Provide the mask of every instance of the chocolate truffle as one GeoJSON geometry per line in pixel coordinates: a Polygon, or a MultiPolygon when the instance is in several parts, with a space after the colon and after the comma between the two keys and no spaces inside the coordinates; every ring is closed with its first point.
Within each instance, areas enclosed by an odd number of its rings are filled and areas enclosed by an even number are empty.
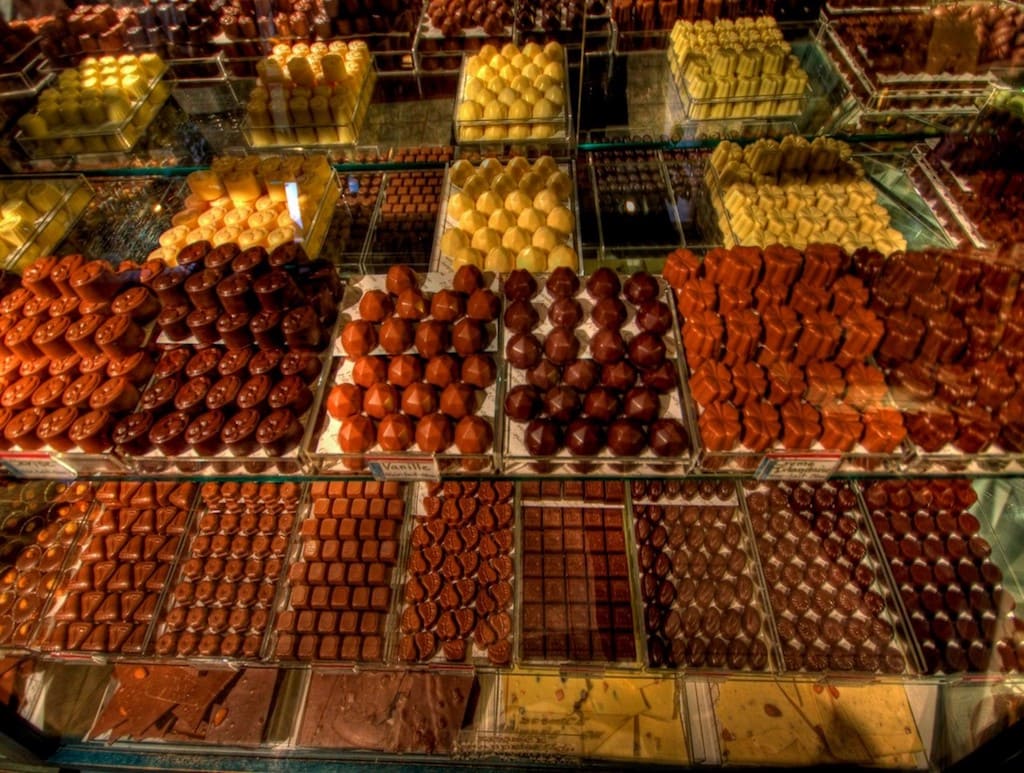
{"type": "Polygon", "coordinates": [[[417,321],[426,318],[428,311],[428,306],[426,298],[418,288],[407,288],[398,295],[395,307],[395,315],[401,319],[417,321]]]}
{"type": "Polygon", "coordinates": [[[387,370],[387,380],[396,387],[404,388],[415,382],[420,381],[423,377],[422,359],[414,355],[399,355],[392,358],[387,370]]]}
{"type": "Polygon", "coordinates": [[[597,332],[591,340],[589,346],[591,354],[594,360],[601,364],[610,364],[621,361],[626,356],[626,344],[617,330],[603,329],[597,332]]]}
{"type": "Polygon", "coordinates": [[[604,444],[604,436],[600,425],[595,421],[579,417],[571,422],[566,431],[564,442],[570,453],[576,456],[594,456],[600,451],[604,444]]]}
{"type": "Polygon", "coordinates": [[[509,273],[504,282],[503,291],[505,298],[511,301],[522,300],[528,301],[537,293],[537,282],[531,273],[525,269],[516,269],[509,273]]]}
{"type": "Polygon", "coordinates": [[[532,333],[517,333],[507,340],[505,352],[506,358],[513,367],[527,369],[531,368],[541,361],[543,349],[540,343],[532,333]]]}
{"type": "Polygon", "coordinates": [[[387,292],[394,296],[399,296],[405,289],[416,288],[419,286],[418,279],[412,269],[403,265],[395,265],[389,268],[386,277],[386,286],[387,292]]]}
{"type": "Polygon", "coordinates": [[[561,266],[556,268],[549,276],[545,285],[548,293],[554,298],[568,298],[574,296],[578,292],[580,285],[580,281],[578,275],[566,266],[561,266]]]}
{"type": "Polygon", "coordinates": [[[428,359],[441,354],[446,351],[449,345],[449,327],[447,323],[436,320],[427,320],[419,323],[416,327],[414,345],[421,356],[428,359]]]}
{"type": "Polygon", "coordinates": [[[637,271],[629,277],[623,288],[624,295],[634,306],[640,306],[655,299],[659,292],[658,282],[653,276],[645,271],[637,271]]]}
{"type": "Polygon", "coordinates": [[[414,429],[412,421],[408,416],[400,413],[392,413],[387,415],[381,420],[377,430],[377,440],[382,449],[386,451],[403,451],[409,448],[412,444],[414,436],[414,429]]]}
{"type": "Polygon", "coordinates": [[[464,314],[464,303],[463,296],[457,292],[447,289],[443,289],[436,293],[431,300],[430,315],[435,319],[445,322],[451,322],[456,320],[464,314]]]}
{"type": "Polygon", "coordinates": [[[530,385],[519,385],[514,387],[507,393],[504,404],[505,413],[511,420],[525,422],[536,418],[541,408],[540,394],[536,388],[530,385]]]}
{"type": "Polygon", "coordinates": [[[576,359],[580,349],[579,341],[571,328],[557,327],[550,331],[544,341],[544,352],[547,358],[556,365],[564,365],[576,359]]]}
{"type": "Polygon", "coordinates": [[[354,384],[344,383],[333,386],[329,393],[327,401],[327,411],[332,418],[339,420],[362,412],[363,391],[354,384]]]}
{"type": "Polygon", "coordinates": [[[661,409],[658,394],[649,388],[645,387],[635,387],[626,394],[623,405],[623,413],[625,417],[636,420],[644,424],[649,424],[657,419],[661,409]]]}
{"type": "Polygon", "coordinates": [[[476,412],[476,390],[470,385],[456,382],[445,387],[441,394],[440,408],[441,412],[457,420],[472,414],[476,412]]]}
{"type": "Polygon", "coordinates": [[[487,354],[472,354],[463,361],[461,372],[461,378],[463,382],[482,389],[486,389],[496,381],[497,369],[492,357],[487,354]]]}
{"type": "Polygon", "coordinates": [[[379,342],[384,351],[391,355],[401,354],[412,346],[414,338],[414,329],[411,322],[397,317],[390,317],[380,324],[379,337],[379,342]]]}
{"type": "Polygon", "coordinates": [[[601,373],[601,368],[594,360],[584,359],[577,359],[567,365],[564,369],[562,379],[565,384],[582,393],[589,391],[597,383],[601,373]]]}
{"type": "Polygon", "coordinates": [[[652,300],[640,306],[637,312],[636,319],[638,327],[642,330],[657,334],[667,333],[672,327],[672,314],[668,305],[661,300],[652,300]]]}
{"type": "Polygon", "coordinates": [[[394,307],[392,299],[386,292],[379,290],[370,290],[362,295],[359,304],[359,314],[365,320],[372,322],[380,322],[392,314],[394,307]]]}
{"type": "Polygon", "coordinates": [[[676,457],[681,455],[690,448],[689,438],[684,428],[680,422],[674,419],[660,419],[651,425],[649,433],[649,441],[651,449],[659,457],[676,457]]]}
{"type": "Polygon", "coordinates": [[[514,333],[528,332],[534,328],[539,321],[539,316],[536,310],[528,300],[517,300],[511,302],[506,308],[503,317],[505,328],[514,333]]]}
{"type": "Polygon", "coordinates": [[[342,420],[338,435],[338,442],[342,451],[348,453],[361,453],[370,449],[376,441],[376,432],[372,422],[363,415],[353,415],[342,420]]]}
{"type": "Polygon", "coordinates": [[[574,298],[557,298],[550,306],[548,310],[548,319],[552,325],[561,327],[574,328],[578,326],[583,318],[583,312],[580,303],[574,298]]]}
{"type": "Polygon", "coordinates": [[[620,410],[620,402],[616,393],[609,389],[602,387],[596,387],[587,392],[583,402],[583,412],[588,417],[602,423],[608,423],[618,415],[620,410]]]}
{"type": "Polygon", "coordinates": [[[363,399],[363,409],[368,416],[381,420],[385,415],[398,411],[401,403],[401,398],[397,389],[388,383],[378,382],[367,389],[363,399]]]}
{"type": "Polygon", "coordinates": [[[489,289],[478,289],[473,292],[468,301],[466,311],[467,316],[471,319],[489,322],[497,318],[500,308],[500,300],[494,292],[489,289]]]}
{"type": "Polygon", "coordinates": [[[640,375],[643,384],[659,393],[665,394],[674,390],[677,384],[677,373],[676,368],[673,362],[666,359],[659,365],[653,368],[642,371],[640,375]]]}
{"type": "Polygon", "coordinates": [[[526,376],[528,382],[542,391],[546,391],[559,383],[561,379],[561,372],[558,366],[545,359],[541,361],[527,371],[526,376]]]}
{"type": "Polygon", "coordinates": [[[641,453],[647,442],[647,436],[642,425],[637,421],[629,419],[618,419],[609,424],[607,438],[608,445],[613,454],[622,457],[636,456],[641,453]]]}
{"type": "Polygon", "coordinates": [[[624,392],[631,388],[636,382],[636,369],[628,362],[622,359],[622,361],[603,366],[601,371],[600,384],[605,387],[620,392],[624,392]]]}
{"type": "Polygon", "coordinates": [[[386,382],[388,378],[388,365],[385,358],[378,356],[362,356],[355,361],[352,371],[352,379],[355,384],[366,389],[378,382],[386,382]]]}
{"type": "Polygon", "coordinates": [[[487,326],[483,322],[473,319],[465,318],[457,321],[452,329],[452,345],[457,354],[464,357],[482,351],[486,347],[488,339],[487,326]]]}
{"type": "Polygon", "coordinates": [[[557,453],[561,447],[561,435],[557,424],[549,419],[534,419],[527,425],[524,435],[525,444],[529,453],[534,456],[551,456],[557,453]]]}
{"type": "Polygon", "coordinates": [[[666,355],[666,346],[661,336],[645,331],[633,337],[629,343],[629,358],[637,367],[644,370],[658,367],[664,362],[666,355]]]}
{"type": "Polygon", "coordinates": [[[491,446],[493,435],[490,423],[477,416],[468,415],[460,419],[455,429],[455,443],[461,453],[468,454],[482,454],[491,446]]]}
{"type": "Polygon", "coordinates": [[[476,291],[484,286],[484,278],[482,273],[478,267],[471,265],[462,265],[455,273],[452,280],[452,286],[455,291],[467,296],[471,296],[476,291]]]}
{"type": "Polygon", "coordinates": [[[438,399],[436,391],[433,387],[423,382],[417,382],[410,385],[403,391],[401,399],[401,408],[404,413],[419,418],[435,412],[438,407],[438,399]]]}
{"type": "Polygon", "coordinates": [[[597,301],[591,313],[591,319],[597,327],[618,330],[627,319],[627,309],[621,300],[615,297],[606,297],[597,301]]]}
{"type": "Polygon", "coordinates": [[[369,354],[377,345],[377,332],[373,324],[365,320],[355,320],[346,324],[343,330],[341,339],[343,348],[350,357],[359,357],[369,354]]]}
{"type": "Polygon", "coordinates": [[[566,386],[555,386],[547,391],[544,396],[544,408],[549,417],[558,423],[563,424],[571,420],[579,413],[581,406],[579,395],[574,389],[566,386]]]}
{"type": "Polygon", "coordinates": [[[588,294],[595,300],[603,298],[619,296],[621,288],[621,283],[617,274],[607,267],[601,267],[587,280],[586,286],[588,294]]]}
{"type": "Polygon", "coordinates": [[[434,413],[424,417],[420,420],[416,429],[416,442],[420,450],[426,453],[437,453],[445,451],[451,444],[454,438],[452,423],[449,417],[440,413],[434,413]]]}
{"type": "Polygon", "coordinates": [[[450,384],[459,380],[460,376],[460,367],[459,360],[452,355],[444,354],[428,360],[425,372],[425,380],[429,383],[442,389],[450,384]]]}

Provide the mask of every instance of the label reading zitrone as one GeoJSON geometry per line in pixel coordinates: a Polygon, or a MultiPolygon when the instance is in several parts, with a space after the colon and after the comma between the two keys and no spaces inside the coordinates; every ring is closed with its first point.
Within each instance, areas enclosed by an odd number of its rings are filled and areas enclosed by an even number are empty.
{"type": "Polygon", "coordinates": [[[408,481],[413,480],[436,481],[441,479],[440,470],[435,457],[424,458],[404,459],[400,458],[390,459],[376,459],[370,462],[368,466],[373,477],[378,480],[408,481]]]}
{"type": "Polygon", "coordinates": [[[51,458],[49,454],[34,452],[15,453],[0,455],[0,461],[14,477],[36,479],[72,479],[77,476],[73,469],[57,460],[51,458]]]}
{"type": "Polygon", "coordinates": [[[829,479],[837,468],[842,458],[840,454],[814,455],[778,453],[765,455],[755,472],[754,477],[760,480],[794,480],[823,481],[829,479]]]}

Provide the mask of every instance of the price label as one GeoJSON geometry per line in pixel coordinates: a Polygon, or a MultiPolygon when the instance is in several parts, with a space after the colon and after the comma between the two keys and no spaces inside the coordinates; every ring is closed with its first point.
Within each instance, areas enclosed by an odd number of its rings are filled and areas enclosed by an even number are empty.
{"type": "Polygon", "coordinates": [[[31,452],[5,454],[0,457],[0,462],[15,477],[31,479],[72,479],[76,477],[74,469],[45,453],[31,452]]]}
{"type": "Polygon", "coordinates": [[[823,481],[829,479],[837,468],[842,458],[841,454],[798,454],[777,453],[765,455],[755,472],[755,478],[762,480],[794,480],[823,481]]]}
{"type": "Polygon", "coordinates": [[[386,480],[407,481],[412,480],[439,481],[441,477],[439,466],[435,457],[411,458],[385,458],[377,457],[368,464],[371,473],[376,480],[386,480]]]}

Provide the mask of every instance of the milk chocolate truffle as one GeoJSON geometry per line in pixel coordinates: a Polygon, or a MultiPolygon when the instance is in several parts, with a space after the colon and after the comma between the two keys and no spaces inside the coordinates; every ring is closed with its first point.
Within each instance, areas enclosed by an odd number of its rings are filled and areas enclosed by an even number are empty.
{"type": "Polygon", "coordinates": [[[386,292],[379,290],[370,290],[363,294],[359,303],[359,313],[362,318],[370,322],[380,322],[392,314],[394,307],[392,299],[386,292]]]}
{"type": "Polygon", "coordinates": [[[484,287],[484,278],[482,273],[478,267],[471,265],[463,265],[456,272],[452,280],[452,286],[455,291],[467,296],[471,296],[477,290],[484,287]]]}
{"type": "Polygon", "coordinates": [[[651,300],[641,305],[637,312],[636,321],[641,330],[661,335],[668,332],[672,325],[672,313],[667,304],[659,300],[651,300]]]}
{"type": "Polygon", "coordinates": [[[421,356],[428,359],[441,354],[449,347],[449,324],[436,320],[427,320],[419,323],[416,327],[414,342],[416,349],[421,356]]]}
{"type": "Polygon", "coordinates": [[[561,379],[561,369],[546,359],[539,362],[526,373],[527,381],[542,391],[546,391],[559,383],[561,379]]]}
{"type": "Polygon", "coordinates": [[[579,352],[579,342],[572,329],[561,327],[556,327],[549,332],[544,343],[544,352],[547,358],[556,365],[564,365],[576,359],[579,352]]]}
{"type": "Polygon", "coordinates": [[[534,456],[551,456],[556,454],[561,447],[561,435],[557,424],[549,419],[534,419],[527,425],[524,435],[525,444],[529,453],[534,456]]]}
{"type": "Polygon", "coordinates": [[[591,354],[594,360],[601,364],[610,364],[618,362],[626,356],[626,345],[620,333],[616,330],[602,329],[597,332],[591,340],[589,346],[591,354]]]}
{"type": "Polygon", "coordinates": [[[494,292],[489,289],[477,289],[470,295],[466,309],[467,316],[471,319],[489,322],[497,318],[500,308],[500,300],[494,292]]]}
{"type": "Polygon", "coordinates": [[[506,343],[505,355],[510,364],[514,367],[522,369],[528,369],[533,367],[541,360],[543,349],[540,343],[532,333],[519,333],[512,336],[506,343]]]}
{"type": "Polygon", "coordinates": [[[579,394],[574,390],[566,386],[555,386],[547,391],[544,395],[544,408],[549,417],[560,424],[564,424],[572,419],[579,413],[581,406],[579,394]]]}
{"type": "Polygon", "coordinates": [[[464,318],[455,323],[452,329],[452,346],[459,355],[464,357],[482,351],[486,347],[488,340],[487,326],[481,321],[468,318],[464,318]]]}
{"type": "Polygon", "coordinates": [[[608,426],[607,441],[609,448],[614,455],[622,457],[637,456],[642,452],[647,443],[647,435],[641,423],[628,419],[617,419],[608,426]]]}
{"type": "Polygon", "coordinates": [[[332,418],[339,420],[362,412],[363,393],[359,386],[349,383],[333,385],[329,393],[327,401],[327,411],[332,418]]]}
{"type": "Polygon", "coordinates": [[[380,345],[387,354],[394,355],[401,354],[413,345],[414,337],[414,327],[410,321],[396,317],[390,317],[380,324],[379,339],[380,345]]]}
{"type": "Polygon", "coordinates": [[[395,307],[395,315],[401,319],[417,321],[425,318],[428,313],[428,304],[426,299],[422,292],[417,288],[407,288],[398,295],[395,307]]]}
{"type": "Polygon", "coordinates": [[[587,392],[598,383],[602,368],[594,360],[584,359],[578,359],[569,363],[564,369],[562,380],[566,385],[582,393],[587,392]]]}
{"type": "Polygon", "coordinates": [[[605,424],[609,422],[619,414],[621,405],[618,397],[613,391],[603,387],[595,387],[587,392],[583,402],[583,412],[585,416],[605,424]]]}
{"type": "Polygon", "coordinates": [[[577,327],[583,319],[583,311],[579,302],[574,298],[558,298],[552,303],[548,309],[548,319],[552,325],[569,328],[571,329],[577,327]]]}
{"type": "Polygon", "coordinates": [[[480,454],[485,452],[491,445],[493,437],[491,426],[486,420],[477,416],[468,415],[460,419],[455,429],[455,443],[460,452],[466,454],[480,454]]]}
{"type": "Polygon", "coordinates": [[[503,317],[505,328],[514,333],[529,332],[539,323],[539,316],[536,310],[528,300],[517,300],[511,302],[506,308],[503,317]]]}
{"type": "Polygon", "coordinates": [[[531,273],[525,269],[516,269],[509,273],[504,282],[503,291],[505,298],[510,301],[522,300],[527,301],[531,299],[537,292],[537,284],[535,279],[531,273]]]}
{"type": "Polygon", "coordinates": [[[445,451],[452,443],[454,435],[451,419],[442,413],[434,413],[422,418],[417,425],[415,437],[417,445],[422,452],[429,453],[437,453],[445,451]]]}
{"type": "Polygon", "coordinates": [[[377,440],[382,449],[386,451],[403,451],[409,448],[412,444],[414,436],[414,429],[412,421],[408,416],[400,413],[392,413],[382,419],[377,429],[377,440]]]}
{"type": "Polygon", "coordinates": [[[423,368],[421,359],[414,355],[399,355],[392,358],[388,367],[388,373],[387,380],[396,387],[404,388],[415,382],[420,381],[423,376],[423,368]]]}
{"type": "Polygon", "coordinates": [[[640,306],[658,297],[659,289],[657,279],[645,271],[637,271],[629,277],[623,288],[624,295],[634,306],[640,306]]]}
{"type": "Polygon", "coordinates": [[[542,405],[539,392],[536,388],[530,385],[519,385],[514,387],[507,393],[504,404],[505,413],[511,420],[524,422],[534,419],[539,414],[542,405]]]}
{"type": "Polygon", "coordinates": [[[401,403],[401,398],[397,389],[389,384],[381,382],[377,382],[368,388],[363,398],[363,409],[367,415],[373,418],[380,419],[389,414],[398,411],[401,403]]]}
{"type": "Polygon", "coordinates": [[[352,372],[352,379],[355,384],[366,389],[378,382],[386,382],[388,378],[388,365],[385,358],[378,356],[362,356],[355,361],[352,372]]]}
{"type": "Polygon", "coordinates": [[[343,348],[350,357],[359,357],[369,354],[377,345],[377,332],[373,324],[365,320],[355,320],[346,324],[341,337],[343,348]]]}
{"type": "Polygon", "coordinates": [[[463,361],[461,372],[461,378],[463,382],[482,389],[486,389],[496,381],[497,369],[492,356],[485,354],[472,354],[463,361]]]}
{"type": "Polygon", "coordinates": [[[652,451],[659,457],[679,456],[690,448],[689,438],[684,428],[680,422],[674,419],[661,419],[651,424],[649,432],[649,441],[652,451]]]}
{"type": "Polygon", "coordinates": [[[639,368],[644,370],[658,367],[665,361],[666,353],[666,346],[661,336],[645,331],[633,337],[629,343],[629,359],[639,368]]]}
{"type": "Polygon", "coordinates": [[[342,420],[338,436],[338,442],[342,451],[348,453],[361,453],[370,449],[376,441],[376,432],[372,422],[363,415],[355,415],[342,420]]]}
{"type": "Polygon", "coordinates": [[[447,289],[442,289],[433,296],[430,307],[430,315],[435,319],[446,322],[454,321],[464,314],[464,302],[463,297],[460,293],[447,289]]]}
{"type": "Polygon", "coordinates": [[[657,419],[660,413],[660,401],[657,393],[647,387],[635,387],[626,394],[623,404],[623,413],[626,418],[633,419],[645,424],[649,424],[657,419]]]}
{"type": "Polygon", "coordinates": [[[548,293],[554,298],[567,298],[575,296],[579,289],[580,285],[580,281],[578,275],[570,269],[563,266],[556,268],[549,276],[545,285],[548,293]]]}
{"type": "Polygon", "coordinates": [[[627,310],[622,301],[616,297],[606,297],[597,301],[591,313],[591,319],[597,327],[619,330],[627,317],[627,310]]]}
{"type": "Polygon", "coordinates": [[[605,387],[620,392],[624,392],[632,387],[636,381],[636,369],[628,362],[624,360],[608,365],[604,365],[601,370],[600,384],[605,387]]]}
{"type": "Polygon", "coordinates": [[[677,371],[672,361],[666,359],[659,365],[654,368],[643,370],[640,375],[643,385],[652,389],[659,393],[664,394],[671,392],[676,387],[677,381],[677,371]]]}
{"type": "Polygon", "coordinates": [[[471,385],[456,382],[445,387],[441,394],[440,408],[441,412],[455,419],[461,419],[476,412],[476,391],[471,385]]]}
{"type": "Polygon", "coordinates": [[[436,390],[431,386],[423,382],[415,382],[403,391],[401,399],[401,408],[404,413],[414,417],[420,418],[436,411],[438,407],[438,399],[436,390]]]}
{"type": "Polygon", "coordinates": [[[386,277],[386,286],[387,292],[394,296],[398,296],[404,291],[408,289],[416,289],[419,285],[418,280],[412,269],[403,265],[395,265],[389,268],[386,277]]]}
{"type": "Polygon", "coordinates": [[[621,284],[618,275],[613,271],[605,266],[597,270],[587,281],[586,286],[588,294],[595,300],[603,298],[614,297],[619,295],[621,288],[621,284]]]}
{"type": "Polygon", "coordinates": [[[568,424],[564,440],[566,446],[570,453],[576,456],[593,456],[599,453],[604,444],[604,434],[599,424],[595,421],[579,417],[568,424]]]}
{"type": "Polygon", "coordinates": [[[452,355],[444,354],[430,359],[427,364],[424,378],[426,382],[443,389],[460,378],[460,367],[459,360],[452,355]]]}

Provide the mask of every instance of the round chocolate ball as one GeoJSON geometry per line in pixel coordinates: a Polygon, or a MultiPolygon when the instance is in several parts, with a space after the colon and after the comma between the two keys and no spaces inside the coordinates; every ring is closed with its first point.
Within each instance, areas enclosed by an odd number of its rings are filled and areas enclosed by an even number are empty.
{"type": "Polygon", "coordinates": [[[455,419],[459,419],[476,412],[476,390],[468,384],[458,382],[450,384],[444,388],[441,394],[440,407],[441,412],[455,419]]]}
{"type": "Polygon", "coordinates": [[[461,294],[453,290],[443,289],[432,296],[430,307],[430,314],[434,319],[446,322],[451,322],[459,318],[464,312],[464,300],[461,294]]]}
{"type": "Polygon", "coordinates": [[[644,387],[635,387],[626,394],[623,404],[623,413],[626,418],[633,419],[644,424],[649,424],[657,419],[661,410],[660,400],[658,394],[650,388],[644,387]]]}
{"type": "Polygon", "coordinates": [[[531,385],[519,385],[514,387],[507,393],[504,404],[505,412],[508,417],[515,421],[525,422],[536,418],[542,407],[539,391],[531,385]]]}
{"type": "Polygon", "coordinates": [[[580,285],[580,281],[578,275],[570,269],[561,265],[555,269],[549,276],[546,282],[546,288],[548,293],[555,298],[566,298],[574,296],[578,292],[580,285]]]}
{"type": "Polygon", "coordinates": [[[417,425],[415,437],[417,445],[423,453],[439,453],[445,451],[453,441],[454,433],[451,418],[441,413],[433,413],[422,418],[417,425]]]}
{"type": "Polygon", "coordinates": [[[386,318],[392,313],[394,306],[392,299],[386,292],[379,290],[370,290],[362,295],[359,304],[359,312],[361,317],[365,320],[372,322],[379,322],[386,318]]]}
{"type": "Polygon", "coordinates": [[[549,419],[534,419],[527,425],[524,435],[525,444],[529,453],[534,456],[553,456],[561,449],[561,435],[558,425],[549,419]]]}
{"type": "Polygon", "coordinates": [[[422,291],[417,288],[407,288],[399,293],[395,306],[395,315],[402,319],[415,321],[424,319],[428,314],[428,302],[422,291]]]}
{"type": "Polygon", "coordinates": [[[539,315],[529,300],[514,300],[506,307],[503,317],[505,327],[513,333],[529,332],[539,323],[539,315]]]}
{"type": "Polygon", "coordinates": [[[602,329],[597,332],[591,340],[589,346],[591,354],[594,360],[603,365],[618,362],[626,356],[626,345],[620,333],[616,330],[602,329]]]}
{"type": "Polygon", "coordinates": [[[511,301],[520,300],[529,300],[537,293],[537,282],[533,275],[525,269],[516,269],[509,273],[504,282],[503,289],[505,298],[511,301]]]}
{"type": "Polygon", "coordinates": [[[641,378],[643,385],[648,387],[659,393],[664,394],[671,392],[677,386],[677,373],[675,365],[672,361],[666,359],[659,365],[653,368],[641,371],[641,378]]]}
{"type": "Polygon", "coordinates": [[[467,318],[462,318],[452,328],[451,343],[457,354],[464,357],[481,351],[487,346],[488,334],[486,324],[480,321],[467,318]]]}
{"type": "Polygon", "coordinates": [[[684,427],[677,419],[661,419],[651,424],[649,432],[649,443],[652,450],[659,457],[677,457],[689,450],[690,446],[689,438],[684,427]]]}
{"type": "Polygon", "coordinates": [[[466,309],[467,316],[471,319],[487,322],[495,320],[500,310],[500,300],[494,292],[489,289],[476,289],[469,297],[466,309]]]}
{"type": "Polygon", "coordinates": [[[490,423],[478,416],[468,415],[460,419],[455,429],[455,443],[459,451],[464,454],[481,454],[487,451],[493,441],[493,434],[490,423]]]}
{"type": "Polygon", "coordinates": [[[616,297],[608,297],[598,300],[593,309],[591,315],[592,320],[597,327],[619,330],[627,317],[627,311],[623,302],[616,297]]]}
{"type": "Polygon", "coordinates": [[[558,298],[552,303],[548,309],[548,319],[552,325],[570,328],[574,328],[578,326],[583,318],[583,311],[579,302],[573,298],[558,298]]]}
{"type": "Polygon", "coordinates": [[[630,302],[637,306],[641,305],[655,299],[660,291],[656,278],[645,271],[637,271],[628,278],[623,288],[623,293],[630,302]]]}
{"type": "Polygon", "coordinates": [[[381,419],[385,416],[399,410],[401,403],[401,396],[398,390],[390,384],[378,382],[367,389],[363,401],[363,409],[368,416],[377,419],[381,419]]]}
{"type": "Polygon", "coordinates": [[[355,384],[366,389],[378,382],[386,382],[388,378],[388,365],[385,357],[375,356],[362,356],[355,361],[352,372],[352,379],[355,384]]]}
{"type": "Polygon", "coordinates": [[[404,290],[418,287],[418,280],[414,271],[406,265],[395,265],[389,268],[386,277],[386,286],[387,292],[394,296],[400,295],[404,290]]]}
{"type": "Polygon", "coordinates": [[[528,369],[533,367],[542,360],[543,348],[535,336],[531,333],[519,333],[514,335],[507,341],[505,351],[506,358],[513,367],[523,369],[528,369]]]}
{"type": "Polygon", "coordinates": [[[616,455],[622,457],[637,456],[642,452],[647,443],[647,435],[643,426],[639,422],[629,419],[617,419],[610,424],[608,428],[607,440],[610,450],[616,455]]]}
{"type": "Polygon", "coordinates": [[[564,369],[562,380],[566,385],[582,393],[589,391],[598,381],[601,373],[601,367],[591,359],[578,359],[569,363],[564,369]]]}
{"type": "Polygon", "coordinates": [[[414,438],[414,429],[412,420],[407,416],[401,413],[391,413],[382,419],[377,429],[377,440],[382,449],[386,451],[404,451],[411,446],[414,438]]]}
{"type": "Polygon", "coordinates": [[[547,334],[544,344],[544,352],[547,358],[556,365],[564,365],[576,359],[579,352],[579,341],[571,328],[557,327],[547,334]]]}
{"type": "Polygon", "coordinates": [[[588,294],[595,300],[602,298],[613,297],[618,296],[621,290],[621,283],[617,274],[609,268],[603,267],[597,270],[587,281],[586,286],[588,294]]]}
{"type": "Polygon", "coordinates": [[[443,354],[429,360],[426,366],[424,378],[427,382],[442,389],[452,383],[460,379],[461,368],[459,359],[449,354],[443,354]]]}
{"type": "Polygon", "coordinates": [[[414,355],[399,355],[392,358],[387,370],[387,380],[396,387],[404,388],[415,382],[420,381],[423,376],[423,368],[421,359],[414,355]]]}
{"type": "Polygon", "coordinates": [[[583,411],[586,416],[602,423],[608,423],[619,414],[621,407],[618,395],[612,390],[602,387],[595,387],[587,392],[583,402],[583,411]]]}
{"type": "Polygon", "coordinates": [[[338,442],[342,451],[348,453],[361,453],[370,449],[376,441],[376,431],[371,421],[366,417],[358,414],[346,418],[342,420],[338,436],[338,442]]]}
{"type": "Polygon", "coordinates": [[[639,368],[643,370],[651,369],[659,366],[665,361],[666,353],[666,346],[661,336],[645,331],[633,337],[629,343],[629,359],[639,368]]]}
{"type": "Polygon", "coordinates": [[[544,392],[558,384],[562,376],[560,368],[546,359],[541,361],[527,371],[526,376],[528,382],[544,392]]]}
{"type": "Polygon", "coordinates": [[[452,287],[455,291],[467,296],[471,295],[476,291],[484,286],[484,278],[482,273],[479,268],[470,264],[462,266],[456,271],[452,281],[452,287]]]}
{"type": "Polygon", "coordinates": [[[579,418],[572,421],[567,428],[565,436],[565,444],[571,454],[575,456],[593,456],[599,453],[604,444],[604,435],[600,425],[595,421],[583,418],[579,418]]]}
{"type": "Polygon", "coordinates": [[[342,383],[332,387],[327,400],[327,409],[330,416],[335,419],[339,420],[362,412],[363,391],[357,385],[349,383],[342,383]]]}
{"type": "Polygon", "coordinates": [[[440,355],[448,349],[449,343],[449,327],[447,323],[436,320],[428,320],[419,323],[416,327],[414,342],[415,348],[421,356],[428,359],[440,355]]]}
{"type": "Polygon", "coordinates": [[[377,345],[377,331],[371,322],[364,320],[355,320],[347,323],[343,330],[341,338],[343,348],[350,357],[359,357],[369,354],[377,345]]]}
{"type": "Polygon", "coordinates": [[[472,354],[463,361],[461,372],[461,378],[463,382],[482,389],[488,388],[496,381],[497,369],[493,358],[487,354],[472,354]]]}
{"type": "Polygon", "coordinates": [[[628,362],[624,360],[613,364],[603,366],[601,373],[600,381],[601,385],[613,390],[623,393],[633,387],[636,381],[636,369],[628,362]]]}
{"type": "Polygon", "coordinates": [[[411,322],[397,317],[390,317],[380,324],[379,343],[385,352],[391,355],[403,354],[413,343],[414,337],[414,328],[411,322]]]}
{"type": "Polygon", "coordinates": [[[668,305],[661,300],[653,300],[645,303],[639,307],[636,317],[637,326],[642,330],[657,334],[667,333],[672,328],[672,314],[668,305]]]}
{"type": "Polygon", "coordinates": [[[410,416],[421,418],[436,411],[438,407],[438,396],[434,387],[423,382],[415,382],[404,389],[401,399],[401,410],[410,416]]]}
{"type": "Polygon", "coordinates": [[[579,413],[581,406],[579,395],[575,390],[566,386],[555,386],[547,391],[544,396],[544,408],[549,417],[557,422],[563,424],[569,421],[579,413]]]}

